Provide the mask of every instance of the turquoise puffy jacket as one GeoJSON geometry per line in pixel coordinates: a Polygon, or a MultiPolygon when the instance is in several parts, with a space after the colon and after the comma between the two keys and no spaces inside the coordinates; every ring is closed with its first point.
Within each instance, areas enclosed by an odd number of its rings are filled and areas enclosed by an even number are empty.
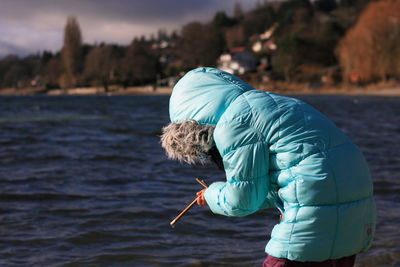
{"type": "Polygon", "coordinates": [[[375,230],[375,208],[372,185],[367,163],[357,146],[327,118],[309,105],[296,99],[275,94],[256,90],[236,77],[225,72],[211,68],[200,68],[188,72],[174,87],[170,100],[170,117],[172,122],[180,122],[193,119],[204,125],[215,125],[214,137],[217,148],[222,157],[227,181],[212,183],[205,193],[205,198],[213,213],[229,216],[245,216],[261,209],[276,207],[280,209],[283,214],[281,221],[272,229],[271,238],[266,247],[266,252],[275,257],[299,261],[322,261],[328,259],[335,259],[365,251],[370,246],[375,230]]]}

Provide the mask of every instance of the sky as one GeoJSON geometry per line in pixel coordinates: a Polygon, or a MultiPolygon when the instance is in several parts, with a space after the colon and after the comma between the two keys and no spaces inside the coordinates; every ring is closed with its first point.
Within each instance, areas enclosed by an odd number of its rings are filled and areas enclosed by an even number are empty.
{"type": "Polygon", "coordinates": [[[244,11],[249,10],[255,7],[257,0],[0,0],[0,57],[11,53],[22,56],[47,50],[55,52],[61,49],[63,37],[63,30],[68,16],[75,16],[79,22],[84,42],[91,44],[103,42],[108,43],[129,44],[135,36],[156,34],[158,29],[164,29],[168,31],[179,30],[183,24],[193,21],[205,22],[211,20],[217,11],[224,11],[228,14],[232,15],[234,4],[237,2],[241,4],[244,11]]]}

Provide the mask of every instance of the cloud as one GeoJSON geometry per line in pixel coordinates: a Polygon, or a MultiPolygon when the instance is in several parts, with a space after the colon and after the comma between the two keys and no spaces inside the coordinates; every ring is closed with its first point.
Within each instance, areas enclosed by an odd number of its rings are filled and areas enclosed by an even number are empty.
{"type": "MultiPolygon", "coordinates": [[[[21,51],[35,52],[39,50],[48,50],[57,51],[61,48],[63,31],[66,19],[70,15],[76,16],[80,24],[84,42],[88,43],[101,42],[106,42],[126,44],[130,42],[134,36],[154,34],[159,29],[173,30],[190,21],[206,21],[212,18],[216,11],[224,10],[231,14],[234,3],[239,0],[204,0],[200,1],[194,0],[86,0],[0,0],[0,54],[11,50],[6,47],[19,47],[21,51]],[[10,44],[5,47],[5,43],[10,44]]],[[[243,1],[242,5],[244,9],[249,9],[255,5],[256,0],[243,1]]]]}

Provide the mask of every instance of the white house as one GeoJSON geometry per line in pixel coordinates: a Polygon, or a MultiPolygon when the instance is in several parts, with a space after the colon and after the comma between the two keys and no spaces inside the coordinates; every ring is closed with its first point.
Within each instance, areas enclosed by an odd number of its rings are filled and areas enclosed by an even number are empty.
{"type": "Polygon", "coordinates": [[[233,48],[229,53],[225,53],[220,56],[217,63],[218,68],[229,73],[236,75],[240,75],[250,71],[255,71],[257,63],[257,59],[243,47],[233,48]]]}

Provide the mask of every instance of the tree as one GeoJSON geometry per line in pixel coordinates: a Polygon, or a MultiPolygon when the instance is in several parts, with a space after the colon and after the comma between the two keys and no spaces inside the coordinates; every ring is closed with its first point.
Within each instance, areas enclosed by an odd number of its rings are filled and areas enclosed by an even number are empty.
{"type": "Polygon", "coordinates": [[[243,26],[239,25],[238,26],[232,27],[226,30],[225,38],[228,49],[239,46],[243,46],[245,45],[247,40],[246,40],[243,26]]]}
{"type": "Polygon", "coordinates": [[[357,82],[368,82],[376,80],[385,80],[390,77],[400,76],[400,1],[381,1],[379,2],[371,2],[360,16],[355,26],[348,31],[345,36],[340,42],[337,51],[343,73],[343,80],[357,82]]]}
{"type": "Polygon", "coordinates": [[[125,57],[122,62],[122,72],[124,83],[124,85],[132,84],[137,85],[142,85],[147,83],[151,83],[155,81],[157,77],[157,58],[155,52],[151,48],[150,44],[143,37],[139,39],[135,38],[126,51],[125,57]]]}
{"type": "Polygon", "coordinates": [[[204,25],[197,22],[192,22],[182,27],[181,37],[178,42],[178,54],[183,61],[186,68],[191,68],[201,66],[214,66],[217,58],[222,53],[224,46],[221,34],[215,26],[211,24],[204,25]]]}
{"type": "Polygon", "coordinates": [[[325,12],[329,12],[337,8],[337,5],[336,0],[316,0],[314,3],[314,4],[318,10],[325,12]]]}
{"type": "MultiPolygon", "coordinates": [[[[342,0],[338,3],[340,7],[350,8],[354,8],[358,11],[361,11],[369,2],[376,1],[374,0],[342,0]]],[[[395,1],[397,0],[393,0],[395,1]]]]}
{"type": "Polygon", "coordinates": [[[236,2],[234,6],[233,13],[233,17],[238,20],[242,18],[243,16],[243,11],[242,7],[240,3],[236,2]]]}
{"type": "Polygon", "coordinates": [[[62,68],[61,56],[58,54],[49,60],[44,67],[44,79],[43,83],[45,88],[48,89],[59,88],[59,78],[62,74],[63,69],[62,68]]]}
{"type": "Polygon", "coordinates": [[[290,25],[295,24],[300,22],[302,23],[307,22],[307,20],[313,16],[313,9],[311,4],[309,0],[290,0],[282,3],[277,12],[276,16],[278,23],[282,26],[290,25]]]}
{"type": "Polygon", "coordinates": [[[0,77],[1,87],[10,87],[17,88],[18,86],[18,82],[21,77],[23,74],[23,70],[21,65],[20,60],[17,56],[13,55],[9,55],[1,60],[0,63],[0,77]]]}
{"type": "Polygon", "coordinates": [[[10,55],[0,61],[0,87],[22,88],[26,87],[30,87],[32,79],[38,75],[40,70],[40,55],[31,55],[21,59],[16,56],[10,55]]]}
{"type": "Polygon", "coordinates": [[[102,85],[107,93],[109,86],[110,82],[114,81],[116,77],[117,70],[118,64],[118,57],[116,52],[113,46],[109,45],[103,45],[96,47],[92,48],[86,57],[85,62],[84,76],[93,85],[102,85]]]}
{"type": "Polygon", "coordinates": [[[272,7],[268,5],[265,5],[246,14],[244,16],[239,27],[243,27],[244,35],[246,41],[253,35],[262,33],[270,27],[272,26],[275,21],[275,13],[272,7]]]}
{"type": "Polygon", "coordinates": [[[68,17],[66,25],[64,31],[64,41],[62,51],[63,74],[60,81],[61,87],[66,88],[73,87],[77,85],[78,74],[80,70],[81,66],[82,54],[81,48],[82,44],[82,40],[80,28],[76,18],[74,17],[68,17]]]}
{"type": "Polygon", "coordinates": [[[222,11],[218,12],[217,12],[214,17],[212,23],[217,29],[222,29],[228,27],[229,27],[235,24],[235,20],[234,20],[226,15],[226,13],[222,11]]]}
{"type": "Polygon", "coordinates": [[[297,68],[300,63],[301,59],[300,53],[298,53],[300,44],[299,36],[295,35],[289,35],[281,39],[278,43],[279,50],[277,54],[273,58],[273,63],[272,61],[273,68],[275,73],[282,77],[289,82],[293,81],[297,68]]]}

